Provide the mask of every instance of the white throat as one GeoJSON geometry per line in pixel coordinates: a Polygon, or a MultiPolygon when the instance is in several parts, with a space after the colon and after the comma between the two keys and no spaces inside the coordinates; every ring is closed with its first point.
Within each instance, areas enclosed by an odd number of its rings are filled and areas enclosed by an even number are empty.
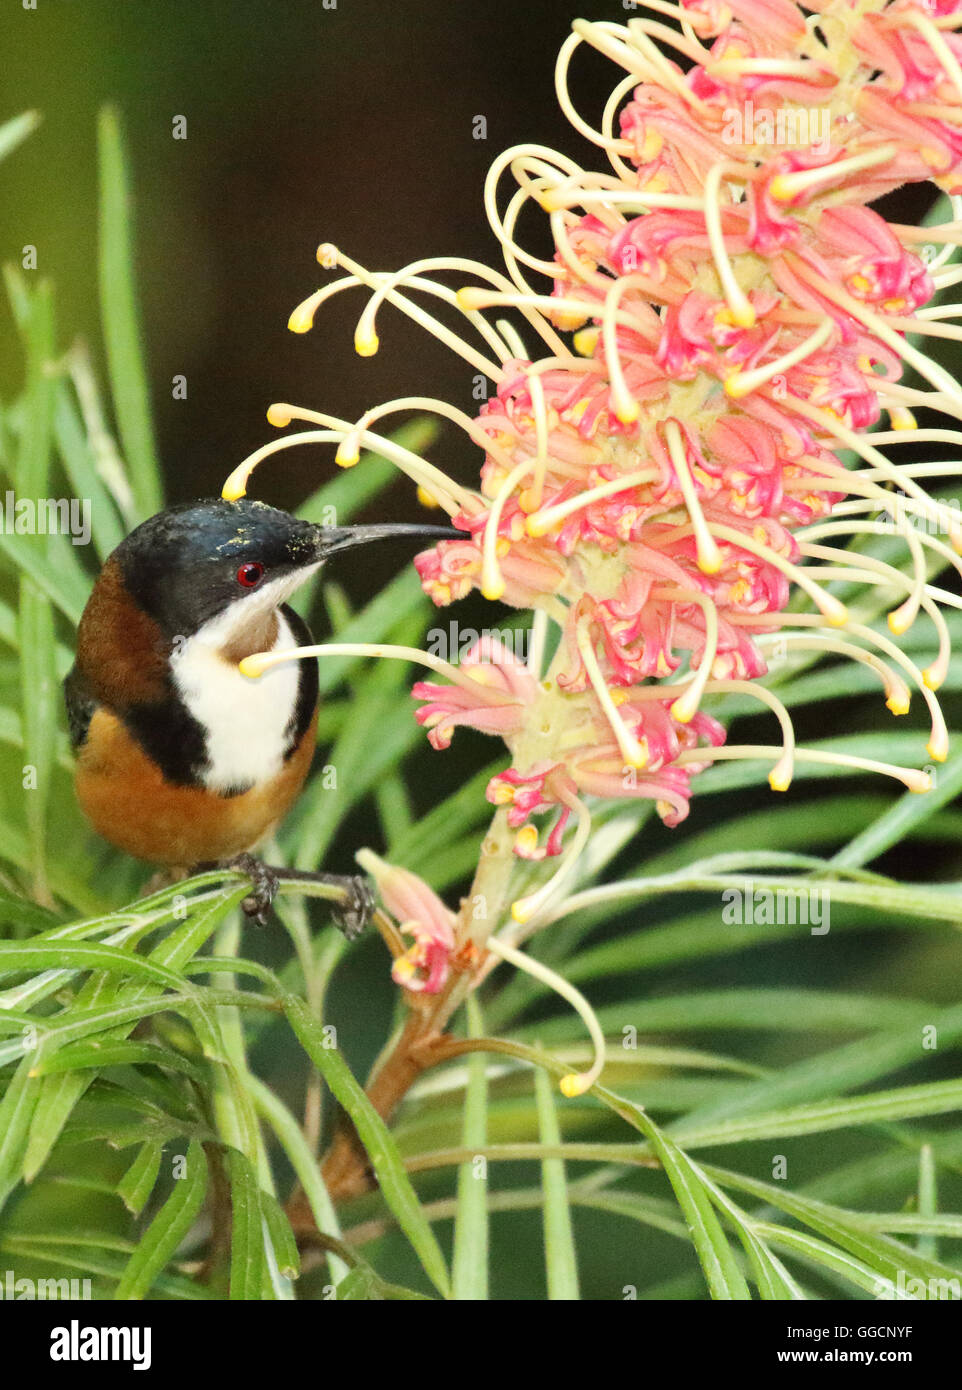
{"type": "MultiPolygon", "coordinates": [[[[176,689],[189,712],[205,731],[206,763],[197,775],[209,790],[223,794],[243,790],[270,780],[280,771],[291,745],[300,681],[300,664],[295,660],[271,668],[256,680],[241,675],[235,660],[226,659],[223,652],[254,615],[274,610],[305,578],[303,570],[297,576],[273,581],[255,595],[244,596],[185,640],[176,643],[169,663],[176,689]]],[[[271,650],[291,650],[299,644],[283,613],[276,611],[277,631],[271,650]]]]}

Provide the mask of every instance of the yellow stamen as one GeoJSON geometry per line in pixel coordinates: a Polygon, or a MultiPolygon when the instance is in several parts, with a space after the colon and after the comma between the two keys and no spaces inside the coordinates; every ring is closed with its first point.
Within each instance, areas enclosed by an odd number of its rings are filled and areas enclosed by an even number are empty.
{"type": "Polygon", "coordinates": [[[720,161],[712,166],[706,177],[704,186],[706,231],[724,296],[735,325],[744,328],[752,328],[756,321],[756,313],[737,280],[727,252],[722,224],[722,207],[720,197],[721,182],[730,169],[728,161],[720,161]]]}
{"type": "Polygon", "coordinates": [[[713,534],[745,550],[778,569],[808,594],[830,625],[836,627],[846,626],[848,620],[848,611],[844,604],[811,579],[805,571],[784,558],[768,546],[729,526],[713,523],[708,527],[713,534]]]}
{"type": "Polygon", "coordinates": [[[591,818],[586,806],[573,793],[561,792],[560,799],[577,815],[577,825],[569,847],[564,851],[561,862],[551,877],[532,894],[516,900],[512,905],[511,910],[514,921],[523,925],[530,922],[575,870],[590,834],[591,818]]]}
{"type": "Polygon", "coordinates": [[[563,502],[533,513],[527,517],[526,528],[529,535],[535,538],[544,536],[562,521],[577,511],[590,506],[599,501],[647,482],[657,481],[660,475],[654,470],[637,470],[597,485],[563,502]]]}
{"type": "Polygon", "coordinates": [[[715,574],[721,569],[724,561],[721,551],[715,542],[700,506],[695,485],[688,463],[686,447],[678,422],[669,419],[665,426],[665,439],[689,516],[695,538],[698,567],[705,574],[715,574]]]}
{"type": "Polygon", "coordinates": [[[621,753],[627,765],[639,769],[644,768],[648,762],[648,752],[626,725],[619,713],[605,680],[595,653],[592,641],[587,629],[587,624],[582,624],[577,631],[577,644],[590,682],[607,718],[621,753]]]}
{"type": "Polygon", "coordinates": [[[570,1003],[585,1023],[594,1047],[595,1059],[591,1068],[586,1073],[572,1073],[562,1078],[559,1084],[563,1094],[570,1098],[584,1093],[591,1088],[602,1072],[605,1061],[605,1038],[598,1019],[584,995],[566,980],[541,962],[514,948],[496,936],[490,936],[485,947],[515,967],[539,980],[570,1003]]]}
{"type": "Polygon", "coordinates": [[[850,176],[893,159],[899,153],[897,145],[892,144],[879,147],[860,155],[815,168],[776,176],[770,183],[770,195],[778,202],[789,202],[806,193],[823,185],[840,183],[850,176]]]}
{"type": "Polygon", "coordinates": [[[697,712],[716,657],[719,629],[717,607],[712,599],[696,590],[674,590],[669,592],[673,601],[695,603],[701,608],[705,619],[705,646],[702,658],[692,680],[670,707],[670,714],[681,723],[689,724],[697,712]]]}
{"type": "Polygon", "coordinates": [[[781,357],[750,371],[736,370],[725,379],[724,388],[727,395],[735,399],[739,399],[762,386],[776,376],[786,372],[819,350],[833,334],[835,327],[832,319],[828,319],[806,339],[781,357]]]}
{"type": "MultiPolygon", "coordinates": [[[[841,766],[860,771],[874,772],[890,776],[901,782],[910,792],[923,793],[931,789],[932,779],[926,772],[852,755],[819,750],[795,749],[795,761],[841,766]]],[[[726,745],[721,747],[712,747],[684,750],[675,758],[676,765],[706,761],[767,759],[774,753],[781,754],[782,750],[762,745],[726,745]]]]}
{"type": "MultiPolygon", "coordinates": [[[[500,381],[502,373],[501,364],[486,358],[457,334],[405,296],[394,290],[386,290],[384,296],[386,300],[402,310],[417,323],[493,381],[500,381]]],[[[334,246],[328,243],[318,247],[317,258],[323,265],[337,264],[344,267],[361,283],[376,291],[381,288],[388,276],[367,271],[358,263],[334,246]]],[[[456,304],[454,292],[443,286],[415,277],[407,285],[427,289],[435,296],[450,304],[456,304]]]]}
{"type": "Polygon", "coordinates": [[[788,710],[784,704],[772,691],[756,682],[729,679],[709,682],[706,688],[712,693],[734,693],[746,695],[759,700],[774,712],[779,722],[783,737],[782,754],[769,775],[769,783],[773,791],[783,792],[788,790],[794,775],[795,738],[793,724],[788,710]]]}
{"type": "Polygon", "coordinates": [[[502,511],[505,503],[520,480],[534,469],[534,460],[526,459],[512,469],[503,480],[491,504],[483,533],[482,550],[481,591],[485,598],[494,601],[501,598],[505,590],[506,584],[498,562],[499,525],[502,511]]]}

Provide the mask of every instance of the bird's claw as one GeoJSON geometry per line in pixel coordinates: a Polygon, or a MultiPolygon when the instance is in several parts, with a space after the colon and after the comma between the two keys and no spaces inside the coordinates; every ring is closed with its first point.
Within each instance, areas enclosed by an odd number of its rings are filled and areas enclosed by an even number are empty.
{"type": "Polygon", "coordinates": [[[271,866],[249,854],[242,854],[230,862],[230,866],[249,876],[252,892],[242,900],[241,907],[247,917],[261,926],[266,926],[268,914],[279,885],[279,876],[271,866]]]}
{"type": "Polygon", "coordinates": [[[372,919],[376,904],[372,889],[367,879],[359,874],[337,879],[344,892],[343,900],[331,902],[331,915],[336,926],[349,942],[361,934],[372,919]]]}
{"type": "Polygon", "coordinates": [[[267,916],[282,880],[325,883],[339,888],[341,896],[329,902],[332,920],[348,941],[354,940],[372,920],[376,904],[372,889],[367,879],[360,875],[346,876],[273,867],[247,852],[222,863],[220,867],[233,869],[247,876],[251,884],[251,891],[242,901],[241,906],[246,916],[261,926],[267,925],[267,916]]]}

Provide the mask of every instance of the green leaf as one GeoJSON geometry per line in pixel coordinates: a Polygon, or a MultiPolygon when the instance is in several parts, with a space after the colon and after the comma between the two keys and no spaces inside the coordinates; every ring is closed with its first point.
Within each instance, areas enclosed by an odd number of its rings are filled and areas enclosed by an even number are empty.
{"type": "Polygon", "coordinates": [[[895,804],[870,826],[854,838],[830,861],[834,868],[856,868],[867,864],[918,829],[930,817],[956,797],[962,789],[962,754],[958,754],[937,771],[935,787],[923,795],[906,792],[895,804]]]}
{"type": "MultiPolygon", "coordinates": [[[[489,1297],[488,1274],[489,1246],[486,1172],[477,1173],[474,1163],[460,1164],[457,1181],[457,1209],[455,1218],[452,1267],[453,1299],[461,1301],[485,1301],[489,1297]]],[[[462,1135],[462,1146],[467,1149],[483,1147],[487,1141],[487,1089],[485,1056],[478,1052],[468,1056],[462,1135]]],[[[484,1027],[476,996],[471,994],[466,1001],[469,1037],[483,1037],[484,1027]]]]}
{"type": "Polygon", "coordinates": [[[38,1095],[38,1084],[30,1077],[31,1057],[26,1055],[8,1084],[0,1106],[0,1208],[20,1180],[22,1163],[30,1124],[38,1095]]]}
{"type": "Polygon", "coordinates": [[[47,1076],[91,1067],[99,1069],[136,1064],[146,1064],[175,1071],[189,1076],[203,1086],[206,1080],[205,1072],[195,1062],[170,1048],[153,1043],[95,1039],[89,1043],[69,1044],[48,1058],[41,1058],[34,1068],[34,1075],[47,1076]]]}
{"type": "Polygon", "coordinates": [[[117,1185],[117,1191],[129,1211],[136,1215],[141,1213],[154,1188],[159,1174],[163,1153],[163,1145],[157,1142],[150,1141],[142,1145],[138,1154],[117,1185]]]}
{"type": "Polygon", "coordinates": [[[359,1263],[345,1277],[337,1287],[337,1301],[391,1301],[402,1300],[431,1301],[426,1296],[404,1287],[386,1282],[367,1264],[359,1263]]]}
{"type": "Polygon", "coordinates": [[[352,1120],[364,1146],[385,1200],[417,1254],[427,1275],[444,1298],[450,1296],[450,1281],[441,1250],[408,1177],[402,1160],[387,1128],[339,1052],[328,1047],[323,1030],[302,999],[289,995],[285,1001],[285,1011],[296,1035],[333,1094],[352,1120]]]}
{"type": "Polygon", "coordinates": [[[228,1155],[232,1216],[231,1229],[230,1300],[257,1301],[263,1297],[266,1273],[262,1214],[258,1181],[251,1164],[244,1154],[232,1149],[228,1155]]]}
{"type": "MultiPolygon", "coordinates": [[[[580,1297],[576,1251],[567,1194],[567,1184],[564,1161],[557,1158],[546,1158],[541,1162],[544,1220],[544,1248],[548,1295],[549,1300],[578,1301],[580,1297]]],[[[562,1140],[553,1098],[551,1077],[540,1068],[535,1068],[534,1081],[540,1142],[547,1145],[559,1145],[562,1140]]]]}
{"type": "MultiPolygon", "coordinates": [[[[259,1113],[265,1117],[273,1129],[293,1168],[306,1197],[319,1232],[337,1239],[340,1235],[340,1227],[335,1209],[324,1184],[316,1158],[304,1137],[303,1131],[289,1110],[267,1086],[255,1076],[249,1074],[244,1080],[259,1113]]],[[[349,1266],[329,1251],[328,1260],[333,1284],[337,1287],[348,1272],[349,1266]]]]}
{"type": "Polygon", "coordinates": [[[46,869],[47,853],[47,810],[51,795],[57,740],[57,727],[60,689],[57,679],[53,620],[49,599],[25,575],[20,581],[19,635],[21,654],[21,689],[23,702],[24,766],[22,781],[31,853],[34,894],[42,901],[49,897],[46,869]]]}
{"type": "MultiPolygon", "coordinates": [[[[710,1123],[755,1113],[767,1107],[793,1102],[818,1101],[821,1096],[836,1096],[838,1104],[864,1107],[877,1098],[861,1096],[848,1101],[840,1093],[876,1079],[923,1056],[923,1027],[931,1025],[936,1028],[940,1046],[945,1047],[962,1039],[962,1005],[942,1011],[930,1011],[927,1018],[919,1018],[907,1024],[795,1063],[772,1077],[747,1083],[737,1092],[710,1107],[701,1108],[686,1119],[686,1128],[696,1129],[710,1123]]],[[[924,1094],[927,1088],[908,1088],[924,1094]]],[[[892,1092],[893,1097],[904,1093],[892,1092]]]]}
{"type": "Polygon", "coordinates": [[[300,1259],[296,1239],[287,1216],[275,1197],[261,1188],[259,1194],[263,1217],[266,1224],[279,1273],[286,1278],[296,1279],[300,1269],[300,1259]]]}
{"type": "Polygon", "coordinates": [[[99,268],[101,314],[113,400],[136,505],[141,519],[158,511],[163,503],[153,430],[134,279],[134,258],[130,208],[132,199],[119,116],[111,106],[100,111],[98,127],[100,180],[100,249],[99,268]]]}
{"type": "Polygon", "coordinates": [[[751,1268],[762,1301],[805,1300],[805,1294],[765,1242],[759,1223],[752,1220],[723,1191],[710,1181],[698,1164],[691,1163],[692,1169],[707,1190],[714,1205],[734,1226],[751,1268]]]}
{"type": "Polygon", "coordinates": [[[772,1244],[789,1254],[793,1254],[811,1267],[825,1269],[877,1298],[896,1296],[896,1286],[891,1280],[880,1274],[867,1262],[806,1232],[766,1223],[758,1223],[755,1228],[772,1244]]]}
{"type": "Polygon", "coordinates": [[[699,1126],[690,1115],[672,1131],[689,1147],[746,1142],[751,1140],[804,1135],[869,1124],[876,1124],[920,1116],[950,1113],[962,1109],[962,1081],[949,1081],[895,1089],[863,1096],[841,1097],[782,1110],[705,1122],[699,1126]]]}
{"type": "MultiPolygon", "coordinates": [[[[689,1228],[694,1246],[712,1299],[746,1301],[752,1296],[739,1269],[730,1246],[714,1211],[703,1181],[685,1153],[654,1124],[640,1108],[622,1102],[618,1107],[620,1112],[645,1134],[661,1162],[689,1228]]],[[[602,1088],[595,1088],[597,1093],[603,1093],[602,1088]]]]}
{"type": "MultiPolygon", "coordinates": [[[[920,1218],[936,1219],[938,1211],[937,1174],[933,1146],[929,1144],[923,1144],[919,1152],[918,1205],[920,1218]]],[[[934,1235],[925,1233],[920,1235],[917,1244],[918,1253],[933,1259],[937,1256],[937,1241],[934,1235]]]]}
{"type": "Polygon", "coordinates": [[[767,1183],[725,1170],[706,1165],[707,1174],[724,1187],[732,1187],[755,1196],[760,1200],[783,1211],[839,1245],[885,1278],[897,1282],[899,1274],[925,1281],[959,1278],[959,1270],[923,1257],[909,1247],[860,1225],[858,1214],[846,1211],[767,1183]]]}
{"type": "Polygon", "coordinates": [[[117,1300],[137,1300],[145,1298],[175,1253],[197,1217],[204,1199],[208,1180],[207,1163],[202,1147],[192,1139],[184,1161],[184,1177],[175,1177],[173,1190],[144,1233],[125,1267],[114,1295],[117,1300]]]}

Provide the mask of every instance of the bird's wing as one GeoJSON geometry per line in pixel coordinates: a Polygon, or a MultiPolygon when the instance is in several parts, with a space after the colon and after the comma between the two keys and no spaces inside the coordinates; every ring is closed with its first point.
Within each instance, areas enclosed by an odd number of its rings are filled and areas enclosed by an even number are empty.
{"type": "Polygon", "coordinates": [[[63,685],[71,746],[76,750],[82,746],[86,739],[90,723],[98,704],[84,678],[74,665],[64,680],[63,685]]]}

